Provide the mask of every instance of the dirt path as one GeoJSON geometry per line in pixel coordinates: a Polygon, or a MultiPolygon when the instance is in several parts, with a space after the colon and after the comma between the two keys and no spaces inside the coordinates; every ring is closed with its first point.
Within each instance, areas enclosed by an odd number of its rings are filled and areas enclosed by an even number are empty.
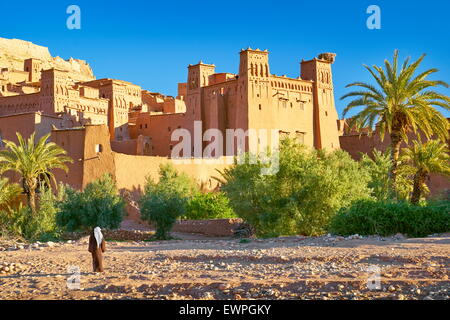
{"type": "Polygon", "coordinates": [[[102,274],[91,273],[91,259],[87,249],[87,238],[71,243],[65,243],[39,249],[27,249],[0,252],[0,264],[21,263],[24,269],[0,275],[0,299],[226,299],[450,299],[450,234],[438,236],[416,239],[344,239],[337,237],[304,238],[295,237],[261,240],[254,240],[249,243],[240,243],[237,239],[221,240],[178,240],[163,242],[108,242],[105,257],[106,272],[102,274]],[[67,279],[70,275],[66,269],[72,265],[81,268],[81,290],[71,290],[67,288],[67,279]],[[379,267],[381,274],[381,290],[370,290],[367,285],[371,267],[379,267]]]}

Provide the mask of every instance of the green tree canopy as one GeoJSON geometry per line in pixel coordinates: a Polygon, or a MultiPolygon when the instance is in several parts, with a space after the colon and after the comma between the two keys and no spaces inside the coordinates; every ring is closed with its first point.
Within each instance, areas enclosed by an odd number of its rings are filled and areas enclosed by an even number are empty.
{"type": "Polygon", "coordinates": [[[113,177],[106,173],[103,177],[88,184],[83,191],[78,191],[66,186],[65,194],[63,199],[57,203],[58,211],[56,220],[58,225],[68,231],[87,231],[97,226],[108,229],[115,229],[119,228],[125,214],[124,208],[125,204],[124,200],[120,197],[113,177]]]}
{"type": "Polygon", "coordinates": [[[184,173],[179,172],[170,164],[160,165],[159,174],[159,181],[155,182],[151,177],[147,177],[144,193],[140,201],[141,218],[147,221],[155,224],[156,230],[155,238],[161,240],[170,238],[169,233],[176,219],[180,217],[186,213],[186,206],[189,199],[198,192],[198,187],[191,178],[184,173]]]}
{"type": "MultiPolygon", "coordinates": [[[[341,150],[330,152],[312,150],[289,139],[284,139],[281,143],[279,162],[279,171],[273,175],[261,175],[261,168],[267,165],[260,162],[236,164],[222,172],[220,180],[223,184],[221,188],[227,195],[236,214],[255,227],[257,234],[261,236],[273,236],[295,234],[316,235],[324,232],[332,216],[342,207],[348,205],[357,199],[370,197],[370,189],[366,186],[370,178],[365,170],[361,170],[359,164],[351,158],[349,154],[341,150]]],[[[253,157],[247,155],[248,160],[253,157]]]]}

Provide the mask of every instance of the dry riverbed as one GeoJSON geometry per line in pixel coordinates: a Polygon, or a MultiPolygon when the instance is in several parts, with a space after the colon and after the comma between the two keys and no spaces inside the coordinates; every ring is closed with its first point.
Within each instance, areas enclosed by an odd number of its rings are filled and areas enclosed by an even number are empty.
{"type": "Polygon", "coordinates": [[[313,238],[297,237],[257,240],[242,244],[239,239],[207,239],[188,235],[182,240],[159,242],[134,241],[130,242],[108,241],[105,256],[105,274],[91,273],[91,257],[87,250],[87,238],[68,242],[32,245],[3,244],[4,251],[0,251],[0,299],[402,299],[450,299],[450,234],[414,239],[406,239],[400,236],[387,238],[373,237],[365,238],[357,236],[347,238],[326,236],[313,238]],[[68,266],[78,266],[81,270],[79,291],[67,288],[68,266]],[[380,269],[380,290],[368,289],[368,277],[377,275],[371,271],[374,266],[380,269]]]}

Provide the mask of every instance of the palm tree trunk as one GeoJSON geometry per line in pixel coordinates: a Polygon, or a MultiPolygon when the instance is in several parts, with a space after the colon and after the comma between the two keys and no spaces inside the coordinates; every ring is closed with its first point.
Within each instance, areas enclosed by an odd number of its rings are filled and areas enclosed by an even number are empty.
{"type": "Polygon", "coordinates": [[[27,203],[29,207],[31,210],[32,215],[34,216],[36,212],[36,186],[33,179],[27,179],[23,182],[25,182],[24,188],[27,195],[27,203]]]}
{"type": "Polygon", "coordinates": [[[392,192],[395,199],[397,198],[397,193],[396,182],[399,156],[401,143],[402,143],[402,139],[399,133],[395,132],[392,132],[390,136],[391,140],[391,160],[392,164],[391,169],[389,173],[390,186],[391,192],[392,192]]]}
{"type": "Polygon", "coordinates": [[[426,174],[420,170],[415,174],[414,179],[413,190],[411,198],[411,203],[416,205],[419,203],[422,193],[422,187],[425,182],[426,178],[426,174]]]}
{"type": "Polygon", "coordinates": [[[35,215],[36,211],[36,195],[35,190],[29,190],[27,193],[27,199],[28,205],[30,208],[33,215],[35,215]]]}

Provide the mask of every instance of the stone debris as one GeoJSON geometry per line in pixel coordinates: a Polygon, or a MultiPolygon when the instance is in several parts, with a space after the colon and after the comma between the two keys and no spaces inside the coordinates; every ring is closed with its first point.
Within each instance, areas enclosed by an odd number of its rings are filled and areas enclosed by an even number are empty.
{"type": "Polygon", "coordinates": [[[319,237],[286,237],[271,239],[254,239],[249,243],[239,243],[239,239],[182,240],[147,242],[139,240],[123,241],[107,241],[107,251],[104,262],[106,270],[104,274],[92,273],[90,256],[86,246],[87,237],[61,242],[35,242],[30,244],[15,242],[0,242],[3,247],[16,249],[2,253],[0,263],[0,299],[31,299],[35,298],[58,299],[226,299],[291,299],[320,300],[341,299],[355,300],[374,299],[409,300],[424,299],[450,299],[448,275],[448,248],[450,237],[444,234],[434,238],[415,239],[413,248],[408,240],[398,240],[393,237],[365,237],[358,235],[339,237],[329,234],[319,237]],[[80,266],[81,276],[80,289],[67,291],[66,287],[67,269],[71,265],[80,266]],[[380,267],[381,289],[368,289],[369,267],[376,266],[380,267]]]}
{"type": "Polygon", "coordinates": [[[22,264],[18,263],[14,263],[2,262],[4,263],[0,263],[0,274],[4,275],[5,274],[11,274],[20,272],[24,270],[24,266],[22,264]]]}

